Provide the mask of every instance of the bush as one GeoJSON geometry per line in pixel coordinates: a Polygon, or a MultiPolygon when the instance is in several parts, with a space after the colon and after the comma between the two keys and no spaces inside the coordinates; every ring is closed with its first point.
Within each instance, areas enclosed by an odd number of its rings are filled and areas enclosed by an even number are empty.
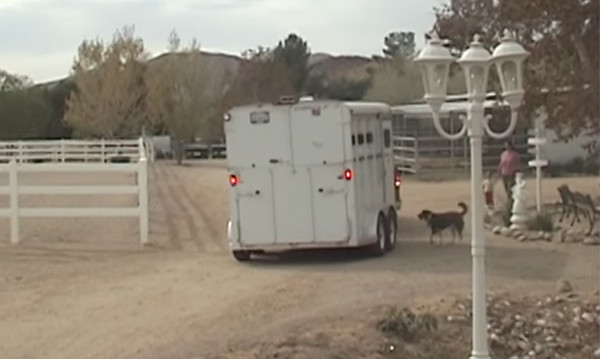
{"type": "Polygon", "coordinates": [[[547,176],[553,177],[566,176],[575,174],[588,175],[596,175],[600,174],[600,163],[597,155],[593,154],[586,158],[580,157],[576,157],[568,162],[555,164],[551,163],[544,170],[547,176]]]}
{"type": "Polygon", "coordinates": [[[406,342],[418,341],[419,338],[426,337],[428,333],[438,330],[438,324],[436,318],[429,314],[416,314],[407,308],[401,309],[394,307],[389,311],[387,316],[379,324],[379,328],[383,333],[395,335],[406,342]]]}
{"type": "Polygon", "coordinates": [[[555,230],[554,225],[551,214],[544,212],[542,212],[537,214],[529,221],[528,226],[529,230],[536,231],[540,231],[551,232],[555,230]]]}

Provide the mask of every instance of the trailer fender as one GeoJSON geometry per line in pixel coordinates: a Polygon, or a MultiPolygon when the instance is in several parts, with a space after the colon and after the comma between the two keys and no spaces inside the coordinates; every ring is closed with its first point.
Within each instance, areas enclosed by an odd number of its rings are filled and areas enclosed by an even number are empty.
{"type": "Polygon", "coordinates": [[[368,239],[369,243],[374,243],[377,239],[377,226],[378,220],[380,215],[386,218],[384,213],[381,211],[376,211],[378,212],[373,212],[371,216],[370,215],[371,221],[369,226],[368,235],[368,239]]]}
{"type": "Polygon", "coordinates": [[[234,228],[233,224],[231,220],[229,220],[227,224],[227,237],[229,242],[232,243],[234,242],[234,228]]]}

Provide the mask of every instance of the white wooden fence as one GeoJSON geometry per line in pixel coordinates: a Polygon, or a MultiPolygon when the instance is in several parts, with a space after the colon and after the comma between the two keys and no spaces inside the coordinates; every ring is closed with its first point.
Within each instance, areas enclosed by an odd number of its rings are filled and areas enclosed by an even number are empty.
{"type": "Polygon", "coordinates": [[[27,163],[30,158],[23,151],[21,156],[13,157],[9,163],[0,163],[0,174],[7,173],[9,178],[8,185],[0,186],[0,196],[6,195],[10,196],[9,207],[0,209],[0,218],[10,218],[10,239],[12,244],[20,244],[19,223],[19,218],[80,217],[139,217],[140,239],[142,244],[148,244],[149,223],[148,212],[148,165],[144,143],[141,138],[137,143],[137,162],[129,163],[107,163],[103,162],[77,163],[64,163],[70,158],[85,158],[77,156],[73,157],[74,153],[67,154],[63,152],[58,154],[60,161],[47,163],[27,163]],[[135,185],[78,185],[74,186],[46,185],[23,185],[19,183],[19,173],[73,173],[75,172],[93,172],[132,173],[136,174],[137,180],[135,185]],[[19,195],[37,195],[39,194],[64,195],[82,195],[99,194],[126,195],[137,194],[137,205],[132,207],[43,207],[23,207],[19,205],[19,195]]]}
{"type": "Polygon", "coordinates": [[[393,144],[394,158],[397,168],[405,172],[416,174],[418,171],[418,157],[419,153],[418,146],[418,139],[414,137],[400,136],[393,136],[393,144]]]}
{"type": "Polygon", "coordinates": [[[152,141],[142,138],[137,139],[125,140],[72,140],[68,139],[36,141],[0,141],[0,163],[7,163],[13,159],[20,163],[27,162],[108,162],[117,157],[124,157],[128,158],[132,161],[137,162],[143,155],[152,162],[154,159],[154,147],[152,141]]]}

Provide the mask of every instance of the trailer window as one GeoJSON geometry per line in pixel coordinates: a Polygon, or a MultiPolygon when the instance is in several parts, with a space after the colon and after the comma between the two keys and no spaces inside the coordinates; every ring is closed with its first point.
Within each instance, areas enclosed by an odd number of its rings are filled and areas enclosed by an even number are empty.
{"type": "Polygon", "coordinates": [[[373,141],[373,133],[369,132],[366,135],[366,142],[368,143],[372,143],[373,141]]]}
{"type": "Polygon", "coordinates": [[[389,129],[385,129],[384,132],[384,144],[386,148],[389,148],[391,145],[391,132],[389,129]]]}
{"type": "Polygon", "coordinates": [[[358,145],[360,145],[364,144],[364,134],[358,134],[358,145]]]}
{"type": "Polygon", "coordinates": [[[356,143],[356,136],[354,135],[351,136],[352,145],[353,147],[356,143]]]}
{"type": "Polygon", "coordinates": [[[270,118],[269,113],[268,111],[256,111],[250,113],[250,120],[251,124],[266,124],[270,122],[270,118]]]}

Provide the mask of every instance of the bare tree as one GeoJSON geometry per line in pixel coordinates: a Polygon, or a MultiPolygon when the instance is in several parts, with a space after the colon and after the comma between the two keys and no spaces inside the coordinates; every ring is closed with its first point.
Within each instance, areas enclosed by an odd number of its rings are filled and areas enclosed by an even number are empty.
{"type": "Polygon", "coordinates": [[[115,32],[112,42],[108,44],[99,39],[85,41],[78,47],[78,53],[73,66],[73,76],[76,89],[72,93],[67,102],[67,111],[65,115],[65,121],[68,126],[72,127],[76,136],[87,137],[120,138],[139,134],[142,125],[144,121],[144,103],[145,87],[143,83],[145,64],[148,55],[144,48],[143,40],[134,34],[134,26],[126,27],[115,32]]]}
{"type": "Polygon", "coordinates": [[[209,126],[208,122],[217,110],[217,99],[218,93],[204,63],[199,44],[194,39],[188,47],[182,47],[180,38],[174,30],[169,37],[168,54],[147,73],[146,81],[148,88],[147,104],[146,109],[152,125],[165,127],[177,143],[176,152],[177,163],[181,165],[183,158],[183,144],[199,136],[205,135],[209,126]]]}

